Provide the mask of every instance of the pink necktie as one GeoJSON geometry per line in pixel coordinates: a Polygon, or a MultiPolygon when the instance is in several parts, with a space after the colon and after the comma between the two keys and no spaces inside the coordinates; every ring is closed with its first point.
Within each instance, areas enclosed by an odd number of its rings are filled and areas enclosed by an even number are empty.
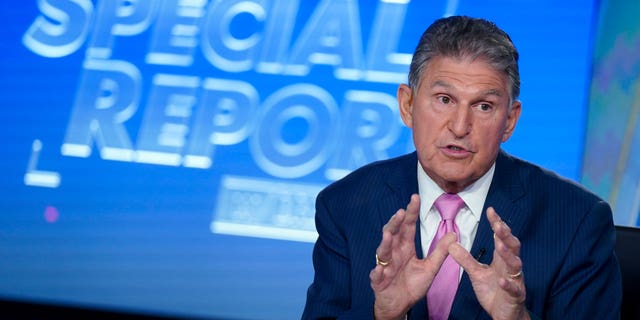
{"type": "MultiPolygon", "coordinates": [[[[429,314],[429,318],[433,320],[443,320],[448,318],[451,308],[458,286],[460,267],[451,256],[447,256],[441,268],[434,279],[432,284],[427,294],[427,302],[429,314]]],[[[460,209],[464,206],[464,201],[456,194],[445,193],[436,199],[435,206],[442,218],[429,249],[428,255],[434,250],[438,241],[448,232],[455,232],[458,236],[459,242],[459,230],[455,222],[455,217],[460,209]]]]}

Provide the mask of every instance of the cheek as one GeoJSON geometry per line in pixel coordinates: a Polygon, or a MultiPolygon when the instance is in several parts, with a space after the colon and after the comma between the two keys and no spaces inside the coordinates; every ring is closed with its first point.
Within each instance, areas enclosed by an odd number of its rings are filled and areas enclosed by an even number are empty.
{"type": "Polygon", "coordinates": [[[506,136],[504,126],[495,126],[491,125],[483,128],[475,135],[476,143],[482,146],[489,150],[493,153],[495,150],[500,148],[500,146],[504,141],[506,136]]]}
{"type": "Polygon", "coordinates": [[[493,118],[489,121],[479,123],[479,127],[482,135],[484,135],[486,139],[490,139],[488,138],[499,140],[501,141],[505,134],[506,128],[506,117],[502,116],[493,118]]]}
{"type": "Polygon", "coordinates": [[[419,133],[422,135],[431,135],[435,132],[438,125],[437,119],[424,112],[420,113],[414,113],[415,117],[413,119],[413,128],[414,132],[419,133]]]}

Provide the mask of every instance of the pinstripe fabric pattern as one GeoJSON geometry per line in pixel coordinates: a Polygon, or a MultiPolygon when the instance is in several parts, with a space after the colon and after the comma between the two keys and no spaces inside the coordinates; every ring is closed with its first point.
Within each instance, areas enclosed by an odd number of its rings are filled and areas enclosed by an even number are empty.
{"type": "MultiPolygon", "coordinates": [[[[527,308],[535,315],[550,319],[616,319],[621,298],[621,283],[618,265],[614,255],[615,234],[610,206],[580,186],[536,166],[501,152],[497,158],[496,170],[485,205],[494,207],[522,243],[521,255],[527,292],[527,308]]],[[[374,295],[369,283],[369,271],[375,267],[375,250],[381,239],[381,227],[398,209],[406,206],[411,194],[418,192],[416,172],[417,156],[413,153],[395,159],[378,162],[366,166],[327,187],[318,196],[316,204],[316,226],[320,236],[314,248],[313,257],[315,272],[314,280],[308,290],[303,319],[339,318],[344,319],[372,319],[374,295]]],[[[450,319],[490,319],[475,298],[468,276],[464,272],[451,312],[450,319]]],[[[471,252],[476,257],[483,252],[480,262],[491,263],[493,248],[492,230],[483,214],[471,252]]],[[[426,305],[423,298],[411,310],[409,319],[426,319],[426,305]]],[[[416,239],[416,252],[421,253],[420,240],[416,239]]]]}

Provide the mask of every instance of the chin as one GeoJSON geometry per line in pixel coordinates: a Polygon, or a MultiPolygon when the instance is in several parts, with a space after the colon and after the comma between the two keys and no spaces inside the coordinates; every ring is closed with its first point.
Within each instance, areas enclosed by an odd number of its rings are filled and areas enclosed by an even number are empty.
{"type": "Polygon", "coordinates": [[[471,177],[467,174],[463,174],[462,175],[460,171],[455,172],[447,171],[448,172],[443,172],[437,173],[439,177],[444,180],[445,183],[452,185],[463,185],[469,181],[471,177]]]}

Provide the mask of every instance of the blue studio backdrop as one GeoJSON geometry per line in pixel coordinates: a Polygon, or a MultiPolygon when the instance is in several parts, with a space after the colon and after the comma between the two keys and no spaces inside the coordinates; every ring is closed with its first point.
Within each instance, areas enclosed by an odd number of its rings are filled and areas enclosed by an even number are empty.
{"type": "MultiPolygon", "coordinates": [[[[598,25],[607,2],[585,1],[358,0],[119,0],[31,0],[2,2],[0,40],[1,157],[0,164],[0,298],[190,317],[215,317],[229,319],[299,319],[313,274],[311,251],[316,236],[313,217],[315,196],[320,189],[363,164],[413,151],[410,133],[400,120],[395,95],[398,84],[405,82],[411,55],[422,32],[434,19],[460,13],[491,19],[510,34],[520,52],[523,112],[514,136],[504,146],[505,150],[580,182],[585,179],[606,198],[613,185],[627,183],[638,188],[638,168],[613,180],[606,165],[586,166],[590,159],[602,159],[604,152],[585,148],[586,136],[598,139],[602,125],[590,117],[589,101],[596,43],[603,48],[595,58],[605,61],[608,41],[598,43],[599,35],[614,38],[598,25]]],[[[634,136],[616,135],[618,163],[640,163],[622,146],[634,136]]],[[[637,226],[637,206],[616,211],[616,223],[637,226]]]]}

